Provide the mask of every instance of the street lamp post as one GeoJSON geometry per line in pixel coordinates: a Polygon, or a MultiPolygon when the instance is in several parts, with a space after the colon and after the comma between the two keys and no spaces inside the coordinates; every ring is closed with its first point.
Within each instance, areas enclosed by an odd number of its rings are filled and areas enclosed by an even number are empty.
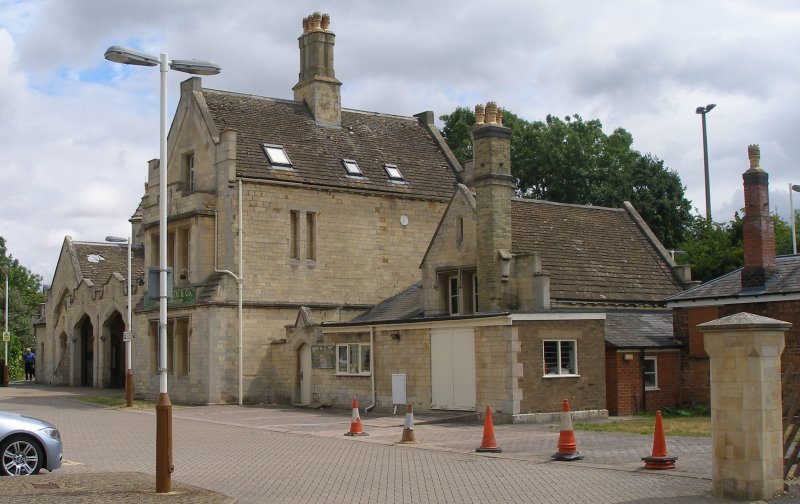
{"type": "Polygon", "coordinates": [[[8,343],[7,338],[9,337],[8,326],[8,315],[9,311],[8,309],[9,287],[9,267],[5,265],[1,267],[5,277],[5,301],[4,324],[3,341],[4,339],[4,364],[2,374],[2,386],[9,386],[8,353],[8,343]]]}
{"type": "Polygon", "coordinates": [[[156,492],[161,493],[171,492],[172,452],[172,406],[168,396],[167,383],[167,277],[167,174],[168,168],[167,145],[167,72],[171,69],[189,74],[210,75],[218,74],[221,70],[218,64],[209,61],[187,60],[168,60],[167,53],[161,53],[158,58],[149,54],[118,46],[110,46],[105,53],[105,58],[110,61],[123,64],[152,67],[160,66],[160,146],[159,169],[159,322],[159,395],[156,407],[157,412],[156,453],[156,492]]]}
{"type": "Polygon", "coordinates": [[[709,104],[704,107],[697,107],[696,112],[697,114],[701,114],[702,118],[703,151],[704,157],[705,194],[706,204],[706,217],[707,221],[711,221],[710,185],[709,178],[708,153],[707,143],[706,114],[712,110],[717,105],[713,104],[709,104]]]}
{"type": "Polygon", "coordinates": [[[132,295],[131,272],[131,237],[124,238],[113,236],[107,236],[106,241],[114,243],[127,243],[127,315],[123,339],[125,343],[126,367],[125,386],[127,407],[133,407],[133,388],[132,355],[132,295]]]}
{"type": "Polygon", "coordinates": [[[800,192],[800,185],[794,185],[789,182],[789,192],[790,210],[792,241],[793,249],[793,254],[797,254],[796,226],[796,218],[793,203],[793,196],[792,192],[800,192]]]}

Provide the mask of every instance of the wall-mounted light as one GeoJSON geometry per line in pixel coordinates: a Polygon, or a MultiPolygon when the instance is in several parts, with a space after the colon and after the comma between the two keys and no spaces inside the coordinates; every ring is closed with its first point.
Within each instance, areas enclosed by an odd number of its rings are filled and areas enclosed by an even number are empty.
{"type": "Polygon", "coordinates": [[[629,361],[633,360],[633,354],[624,354],[623,356],[623,360],[625,361],[629,361]]]}
{"type": "Polygon", "coordinates": [[[401,338],[399,332],[394,332],[392,333],[391,334],[391,339],[394,341],[400,341],[401,338]]]}

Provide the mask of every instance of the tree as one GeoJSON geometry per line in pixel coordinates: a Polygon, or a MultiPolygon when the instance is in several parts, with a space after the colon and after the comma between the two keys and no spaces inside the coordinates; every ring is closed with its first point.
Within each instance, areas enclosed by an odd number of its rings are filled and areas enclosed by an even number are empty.
{"type": "MultiPolygon", "coordinates": [[[[560,118],[548,115],[545,121],[529,122],[506,110],[503,115],[503,124],[512,129],[511,169],[517,183],[518,195],[557,202],[619,207],[626,201],[630,201],[662,242],[671,249],[685,239],[687,229],[691,222],[690,204],[684,195],[684,188],[677,173],[665,167],[663,161],[649,154],[643,155],[632,148],[633,136],[620,127],[609,135],[604,134],[600,120],[585,121],[577,115],[560,118]]],[[[448,145],[462,164],[472,158],[471,131],[475,121],[474,113],[460,106],[452,113],[439,117],[444,123],[442,133],[448,145]]]]}
{"type": "MultiPolygon", "coordinates": [[[[22,359],[23,347],[34,346],[32,318],[39,313],[39,305],[45,301],[45,297],[41,291],[41,277],[32,273],[11,256],[7,252],[5,239],[0,235],[0,266],[8,267],[9,292],[8,297],[8,326],[11,337],[8,347],[9,380],[20,377],[23,369],[22,359]]],[[[0,289],[0,301],[2,308],[0,312],[0,322],[5,328],[5,278],[2,278],[2,289],[0,289]]],[[[0,353],[0,359],[4,358],[4,353],[0,353]]]]}
{"type": "MultiPolygon", "coordinates": [[[[681,263],[691,264],[693,280],[704,282],[711,280],[733,271],[743,266],[743,220],[737,211],[733,219],[727,223],[709,223],[705,218],[696,215],[690,227],[687,240],[680,244],[680,250],[684,252],[678,259],[681,263]]],[[[791,254],[791,226],[784,221],[776,214],[772,214],[775,237],[775,249],[776,255],[782,255],[791,254]]]]}

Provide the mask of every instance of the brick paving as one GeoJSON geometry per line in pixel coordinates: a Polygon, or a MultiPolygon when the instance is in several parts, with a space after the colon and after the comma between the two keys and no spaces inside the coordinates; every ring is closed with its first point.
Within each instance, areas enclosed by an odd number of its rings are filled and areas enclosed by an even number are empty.
{"type": "MultiPolygon", "coordinates": [[[[176,469],[172,479],[175,485],[192,485],[235,497],[241,503],[452,503],[525,502],[568,503],[690,503],[721,502],[711,497],[709,438],[667,438],[669,453],[679,457],[677,470],[662,472],[643,471],[639,458],[653,446],[651,437],[576,431],[579,451],[587,457],[584,461],[568,463],[550,461],[558,436],[557,427],[537,425],[496,425],[495,434],[503,454],[474,454],[481,439],[481,424],[423,424],[427,416],[415,414],[417,445],[397,445],[402,431],[403,415],[362,414],[362,422],[369,436],[357,438],[342,436],[349,429],[350,411],[320,411],[275,407],[241,407],[229,405],[173,408],[173,456],[176,469]]],[[[64,440],[65,466],[52,475],[68,475],[135,472],[153,475],[155,467],[155,415],[154,411],[99,408],[76,400],[73,396],[94,390],[14,385],[0,389],[0,408],[40,417],[57,424],[64,440]]],[[[0,496],[8,491],[7,477],[0,479],[0,496]]],[[[787,495],[779,502],[800,502],[787,495]]]]}

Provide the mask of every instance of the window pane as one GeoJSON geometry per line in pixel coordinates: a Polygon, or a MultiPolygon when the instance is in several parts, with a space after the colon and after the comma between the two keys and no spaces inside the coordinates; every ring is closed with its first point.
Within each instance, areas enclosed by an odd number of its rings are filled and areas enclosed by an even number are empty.
{"type": "Polygon", "coordinates": [[[402,180],[404,179],[400,171],[396,165],[386,164],[385,169],[388,175],[391,179],[402,180]]]}
{"type": "Polygon", "coordinates": [[[371,349],[369,345],[361,345],[361,367],[360,372],[365,373],[370,372],[371,368],[371,349]]]}
{"type": "Polygon", "coordinates": [[[544,374],[559,374],[558,357],[558,342],[552,341],[544,341],[544,374]]]}
{"type": "Polygon", "coordinates": [[[362,173],[355,160],[341,160],[348,174],[353,175],[361,175],[362,173]]]}
{"type": "Polygon", "coordinates": [[[354,374],[358,373],[359,353],[359,345],[354,344],[352,345],[348,345],[349,351],[349,367],[348,372],[354,374]]]}
{"type": "Polygon", "coordinates": [[[270,146],[264,145],[264,149],[267,154],[269,160],[271,164],[290,166],[291,164],[285,151],[282,147],[274,146],[270,146]]]}
{"type": "Polygon", "coordinates": [[[449,280],[450,311],[451,314],[459,314],[458,279],[457,277],[451,277],[449,280]]]}
{"type": "Polygon", "coordinates": [[[657,388],[656,358],[646,358],[644,361],[644,383],[646,388],[657,388]]]}
{"type": "Polygon", "coordinates": [[[561,360],[560,367],[561,365],[561,374],[574,374],[576,371],[575,361],[574,342],[570,341],[561,341],[561,354],[560,356],[561,360]]]}
{"type": "Polygon", "coordinates": [[[337,347],[338,356],[337,363],[337,372],[342,373],[348,373],[348,349],[347,345],[341,345],[337,347]]]}

